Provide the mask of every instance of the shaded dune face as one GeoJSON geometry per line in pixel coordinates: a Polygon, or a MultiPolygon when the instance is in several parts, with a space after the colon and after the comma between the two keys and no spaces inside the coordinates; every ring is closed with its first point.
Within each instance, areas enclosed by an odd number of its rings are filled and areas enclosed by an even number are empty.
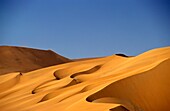
{"type": "Polygon", "coordinates": [[[150,111],[154,111],[169,110],[167,109],[169,106],[170,98],[168,97],[170,92],[169,89],[170,84],[169,80],[170,76],[169,69],[170,63],[170,59],[169,59],[159,64],[159,65],[152,69],[148,71],[141,73],[138,74],[118,81],[107,86],[98,92],[88,97],[87,100],[92,101],[90,102],[107,103],[117,103],[121,104],[125,107],[131,111],[136,110],[150,111]],[[132,104],[133,108],[132,106],[132,109],[127,107],[129,107],[128,104],[132,104]],[[121,100],[116,101],[115,98],[117,99],[117,98],[121,100]],[[127,102],[127,103],[125,102],[126,100],[127,102]]]}
{"type": "Polygon", "coordinates": [[[119,53],[114,55],[125,57],[130,57],[124,54],[119,53]]]}
{"type": "Polygon", "coordinates": [[[40,69],[41,68],[50,66],[59,64],[64,63],[71,61],[71,60],[60,55],[50,50],[43,50],[28,48],[23,47],[7,46],[0,46],[0,74],[4,74],[12,72],[28,72],[36,69],[40,69]]]}
{"type": "Polygon", "coordinates": [[[77,61],[49,67],[21,74],[19,72],[6,74],[0,76],[0,110],[5,111],[72,111],[139,111],[167,111],[170,109],[169,105],[170,101],[170,97],[169,96],[170,92],[169,88],[170,84],[169,77],[170,79],[170,72],[169,68],[170,64],[170,47],[166,47],[149,51],[135,57],[127,57],[116,55],[101,58],[97,58],[77,61]]]}

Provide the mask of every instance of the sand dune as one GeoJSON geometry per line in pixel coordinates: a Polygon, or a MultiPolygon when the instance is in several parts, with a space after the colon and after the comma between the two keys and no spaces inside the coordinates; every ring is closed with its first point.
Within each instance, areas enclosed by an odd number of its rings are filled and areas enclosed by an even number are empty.
{"type": "MultiPolygon", "coordinates": [[[[78,59],[73,62],[68,62],[63,64],[55,65],[49,67],[43,68],[36,70],[27,72],[22,74],[19,72],[13,72],[0,76],[0,111],[168,111],[170,108],[170,96],[169,98],[170,90],[170,80],[170,72],[169,68],[170,64],[170,47],[165,47],[148,51],[135,57],[129,57],[125,55],[119,54],[99,58],[83,59],[78,59]]],[[[32,67],[32,64],[28,64],[28,66],[32,67]]]]}
{"type": "Polygon", "coordinates": [[[12,72],[26,72],[50,66],[59,64],[64,63],[71,61],[71,60],[60,55],[50,50],[43,50],[28,48],[23,47],[5,46],[0,46],[0,74],[4,74],[12,72]]]}

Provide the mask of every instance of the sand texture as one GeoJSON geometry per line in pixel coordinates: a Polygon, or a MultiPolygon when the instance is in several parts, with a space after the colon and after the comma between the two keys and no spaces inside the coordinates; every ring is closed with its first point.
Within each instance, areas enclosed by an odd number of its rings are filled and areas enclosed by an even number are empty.
{"type": "MultiPolygon", "coordinates": [[[[7,60],[7,65],[3,59],[3,58],[0,59],[1,68],[0,69],[0,73],[4,72],[5,69],[7,73],[9,67],[14,69],[9,69],[9,73],[0,75],[0,111],[169,111],[170,109],[170,47],[164,47],[151,50],[139,55],[134,57],[130,57],[119,54],[105,57],[86,59],[78,59],[72,62],[63,61],[67,63],[55,65],[52,64],[48,67],[22,73],[21,74],[19,70],[17,73],[18,68],[19,65],[13,65],[14,62],[7,60]]],[[[27,65],[22,67],[22,69],[26,67],[28,69],[34,67],[35,64],[44,64],[41,60],[37,63],[33,63],[29,61],[25,60],[30,53],[23,55],[20,51],[16,50],[18,51],[12,53],[10,52],[0,53],[0,57],[13,57],[15,57],[9,54],[15,54],[17,58],[21,59],[27,65]]],[[[52,61],[51,58],[46,58],[50,55],[44,56],[45,51],[41,56],[45,57],[46,62],[52,61]]],[[[36,58],[36,56],[30,56],[33,57],[31,60],[36,58]]],[[[31,52],[34,49],[27,49],[31,52]]]]}

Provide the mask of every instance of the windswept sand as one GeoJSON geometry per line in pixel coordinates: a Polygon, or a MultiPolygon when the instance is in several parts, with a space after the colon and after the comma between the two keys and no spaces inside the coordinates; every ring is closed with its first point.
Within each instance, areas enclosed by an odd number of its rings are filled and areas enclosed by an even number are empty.
{"type": "MultiPolygon", "coordinates": [[[[0,111],[169,111],[170,109],[170,47],[165,47],[148,51],[135,57],[127,57],[123,55],[119,54],[100,58],[86,59],[80,59],[73,62],[57,65],[52,66],[32,71],[22,74],[18,72],[10,73],[0,76],[0,111]]],[[[28,64],[28,66],[32,67],[32,64],[28,64]]],[[[23,57],[18,55],[18,57],[23,57]]]]}

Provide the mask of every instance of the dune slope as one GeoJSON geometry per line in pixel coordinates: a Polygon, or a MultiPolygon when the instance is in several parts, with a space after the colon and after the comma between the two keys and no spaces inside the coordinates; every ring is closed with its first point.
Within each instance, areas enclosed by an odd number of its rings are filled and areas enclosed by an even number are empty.
{"type": "Polygon", "coordinates": [[[99,58],[85,59],[58,65],[56,65],[32,71],[22,74],[15,72],[0,76],[0,110],[5,111],[88,111],[155,111],[168,111],[170,108],[169,104],[170,102],[170,96],[169,98],[170,90],[169,88],[170,84],[170,72],[169,68],[170,64],[170,47],[165,47],[148,51],[135,57],[130,57],[115,55],[99,58]]]}
{"type": "Polygon", "coordinates": [[[50,50],[43,50],[28,48],[21,47],[9,46],[0,46],[0,74],[4,74],[12,72],[26,72],[41,68],[50,66],[59,64],[64,63],[71,61],[71,60],[60,55],[50,50]]]}

